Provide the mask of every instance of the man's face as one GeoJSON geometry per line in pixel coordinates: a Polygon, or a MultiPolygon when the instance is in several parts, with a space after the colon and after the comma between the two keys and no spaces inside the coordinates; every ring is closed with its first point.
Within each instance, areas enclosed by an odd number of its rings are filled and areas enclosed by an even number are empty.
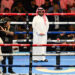
{"type": "Polygon", "coordinates": [[[54,7],[56,10],[59,10],[59,5],[57,4],[55,4],[54,7]]]}
{"type": "Polygon", "coordinates": [[[8,27],[9,25],[10,27],[10,22],[8,21],[5,25],[8,27]]]}
{"type": "Polygon", "coordinates": [[[38,15],[43,16],[44,14],[44,10],[39,10],[38,13],[38,15]]]}
{"type": "Polygon", "coordinates": [[[22,3],[18,3],[17,7],[18,6],[19,7],[23,7],[22,3]]]}
{"type": "Polygon", "coordinates": [[[36,4],[35,0],[33,1],[31,1],[31,5],[36,5],[36,4]]]}

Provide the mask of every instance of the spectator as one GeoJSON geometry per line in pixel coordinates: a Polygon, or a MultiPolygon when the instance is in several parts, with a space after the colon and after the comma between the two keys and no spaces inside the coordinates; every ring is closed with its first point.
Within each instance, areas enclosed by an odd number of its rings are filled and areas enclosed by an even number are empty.
{"type": "MultiPolygon", "coordinates": [[[[12,8],[12,12],[15,13],[23,13],[27,12],[24,8],[22,3],[20,2],[18,2],[16,6],[12,8]]],[[[15,15],[14,20],[21,21],[25,21],[25,17],[23,16],[16,16],[15,15]]]]}
{"type": "Polygon", "coordinates": [[[5,8],[8,8],[9,10],[9,12],[11,12],[11,8],[14,2],[13,0],[2,0],[1,3],[1,12],[3,13],[5,8]]]}
{"type": "MultiPolygon", "coordinates": [[[[68,39],[74,39],[75,37],[75,35],[73,34],[68,34],[67,37],[68,35],[68,39]]],[[[75,31],[75,29],[74,25],[70,25],[69,27],[69,31],[75,31]]]]}
{"type": "MultiPolygon", "coordinates": [[[[18,34],[17,37],[17,39],[23,39],[21,40],[26,39],[26,34],[18,34]]],[[[23,26],[24,25],[19,25],[18,27],[18,31],[22,31],[21,32],[25,31],[25,25],[23,26]]],[[[19,47],[19,50],[20,52],[25,51],[23,52],[27,51],[27,47],[22,46],[24,47],[19,47]]],[[[25,44],[25,42],[17,42],[20,44],[25,44]]]]}
{"type": "MultiPolygon", "coordinates": [[[[12,19],[13,21],[13,16],[6,15],[2,15],[4,16],[0,16],[3,18],[8,17],[12,19]]],[[[4,8],[4,13],[10,13],[10,12],[9,8],[4,8]]]]}
{"type": "Polygon", "coordinates": [[[59,4],[57,3],[53,3],[52,7],[49,8],[48,13],[51,13],[56,12],[54,13],[62,12],[62,11],[59,4]]]}
{"type": "MultiPolygon", "coordinates": [[[[53,10],[48,12],[52,13],[61,13],[62,12],[59,5],[56,3],[54,3],[53,6],[53,10]]],[[[62,20],[61,16],[57,15],[53,15],[55,16],[51,16],[47,17],[49,18],[49,21],[60,22],[62,20]]],[[[54,24],[56,25],[50,25],[49,31],[58,31],[60,27],[59,24],[54,24]]],[[[54,33],[55,37],[52,35],[50,36],[49,34],[50,39],[52,36],[52,39],[56,39],[56,35],[54,33]]]]}
{"type": "Polygon", "coordinates": [[[28,12],[31,13],[35,13],[37,8],[39,7],[35,5],[37,4],[36,3],[35,0],[31,0],[30,4],[28,8],[28,12]]]}
{"type": "Polygon", "coordinates": [[[4,13],[9,13],[9,11],[10,13],[9,8],[5,8],[4,11],[4,13]]]}
{"type": "MultiPolygon", "coordinates": [[[[75,34],[71,33],[73,34],[68,34],[67,36],[68,38],[66,39],[73,40],[75,39],[75,34]]],[[[69,27],[69,31],[75,31],[75,29],[74,25],[70,25],[69,27]]],[[[67,50],[74,51],[75,51],[75,46],[66,47],[69,49],[67,50]]],[[[75,42],[71,42],[68,44],[75,44],[75,42]]]]}
{"type": "Polygon", "coordinates": [[[42,5],[45,3],[45,0],[34,0],[36,1],[36,5],[40,7],[42,5]]]}
{"type": "MultiPolygon", "coordinates": [[[[35,0],[31,0],[30,2],[30,6],[29,4],[27,11],[28,10],[29,13],[35,13],[37,8],[39,7],[37,6],[35,0]]],[[[34,16],[29,16],[29,20],[32,21],[33,17],[34,16]]]]}
{"type": "Polygon", "coordinates": [[[22,13],[27,12],[24,8],[22,3],[20,2],[19,1],[15,7],[13,7],[12,12],[18,13],[22,13]]]}
{"type": "MultiPolygon", "coordinates": [[[[26,26],[27,25],[22,26],[24,25],[19,25],[17,30],[22,32],[27,30],[25,28],[26,26]],[[25,27],[24,28],[24,26],[25,26],[25,27]]],[[[26,39],[26,34],[18,34],[18,37],[16,38],[21,39],[26,39]]]]}
{"type": "Polygon", "coordinates": [[[74,13],[75,11],[75,0],[60,0],[60,5],[62,9],[68,12],[74,13]]]}
{"type": "MultiPolygon", "coordinates": [[[[60,5],[63,11],[63,12],[70,13],[74,13],[75,11],[75,0],[60,0],[60,5]]],[[[66,15],[67,21],[75,21],[75,16],[74,15],[72,16],[68,15],[67,17],[66,15]]]]}
{"type": "Polygon", "coordinates": [[[53,3],[56,3],[60,5],[60,0],[53,0],[53,3]]]}
{"type": "Polygon", "coordinates": [[[46,3],[41,6],[42,7],[44,8],[46,12],[48,11],[50,7],[52,7],[50,0],[46,0],[45,2],[46,3]]]}
{"type": "MultiPolygon", "coordinates": [[[[4,8],[4,13],[10,13],[10,12],[9,8],[4,8]]],[[[14,18],[12,16],[4,15],[2,16],[0,16],[2,18],[9,17],[10,18],[14,18]]]]}
{"type": "MultiPolygon", "coordinates": [[[[60,33],[62,34],[57,35],[57,40],[66,40],[67,39],[67,35],[64,33],[60,33]]],[[[67,47],[60,47],[60,51],[66,51],[67,47]]],[[[61,27],[59,31],[65,31],[66,30],[63,26],[62,29],[61,27]]],[[[66,44],[66,42],[62,42],[62,44],[66,44]]]]}

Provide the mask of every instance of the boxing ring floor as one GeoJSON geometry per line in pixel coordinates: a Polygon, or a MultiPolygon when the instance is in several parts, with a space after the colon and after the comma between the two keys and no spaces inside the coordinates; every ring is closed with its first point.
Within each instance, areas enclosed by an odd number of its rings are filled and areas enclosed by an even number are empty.
{"type": "MultiPolygon", "coordinates": [[[[58,75],[63,74],[61,75],[68,74],[66,75],[71,74],[71,75],[74,74],[75,75],[75,67],[62,67],[62,70],[55,70],[55,67],[33,67],[32,70],[33,74],[39,74],[44,75],[42,74],[54,75],[58,75]]],[[[29,56],[13,56],[13,64],[16,65],[29,65],[29,56]]],[[[75,56],[61,56],[60,63],[62,65],[75,65],[75,56]]],[[[33,62],[32,61],[33,65],[56,65],[56,56],[46,56],[46,57],[48,60],[48,62],[36,62],[38,63],[33,62]]],[[[29,68],[25,67],[13,67],[13,71],[17,74],[28,74],[29,72],[29,68]]],[[[8,59],[5,61],[8,62],[8,59]]],[[[8,72],[7,70],[7,74],[9,74],[8,72]]],[[[22,53],[21,51],[20,53],[22,53]]],[[[18,51],[18,53],[19,53],[19,52],[18,51]]],[[[10,74],[10,75],[11,75],[12,74],[10,74]]]]}

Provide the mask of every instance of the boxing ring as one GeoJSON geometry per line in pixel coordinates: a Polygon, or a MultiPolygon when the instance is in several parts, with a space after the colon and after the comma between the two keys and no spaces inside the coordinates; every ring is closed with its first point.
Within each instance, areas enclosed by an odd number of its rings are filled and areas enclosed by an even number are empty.
{"type": "MultiPolygon", "coordinates": [[[[62,74],[63,75],[68,74],[70,75],[75,74],[75,70],[74,66],[75,68],[75,64],[74,61],[75,63],[75,59],[74,56],[75,58],[75,53],[73,52],[67,52],[67,53],[65,52],[61,53],[61,51],[57,50],[56,52],[44,54],[44,55],[36,55],[38,56],[46,56],[49,61],[47,62],[36,62],[38,63],[33,62],[32,57],[33,56],[37,56],[35,55],[33,55],[32,52],[32,47],[36,47],[37,45],[37,47],[41,46],[39,47],[46,46],[50,47],[54,46],[58,46],[62,47],[65,46],[63,47],[72,46],[70,47],[74,46],[75,48],[75,44],[29,44],[30,41],[31,43],[33,40],[29,38],[29,34],[33,34],[33,32],[29,32],[29,24],[32,24],[32,22],[29,22],[28,16],[32,16],[37,14],[33,13],[27,13],[29,14],[23,13],[0,13],[1,17],[3,15],[13,16],[11,15],[15,16],[16,15],[26,16],[26,22],[11,22],[11,24],[26,24],[26,32],[15,32],[15,34],[27,34],[27,39],[25,40],[14,40],[14,42],[27,42],[25,41],[29,42],[27,44],[0,44],[0,46],[17,46],[22,47],[20,46],[30,47],[30,49],[29,53],[20,53],[4,54],[0,55],[1,56],[13,56],[14,58],[14,62],[16,62],[12,65],[4,65],[0,64],[0,67],[6,66],[7,67],[12,66],[14,71],[16,71],[17,68],[17,73],[19,72],[19,74],[7,74],[8,75],[48,75],[46,74],[51,75],[58,75],[62,74]],[[20,68],[21,66],[22,71],[19,69],[18,68],[20,68]],[[65,61],[67,62],[62,62],[65,61]]],[[[59,34],[63,33],[68,34],[75,34],[75,31],[62,31],[64,32],[60,31],[62,32],[50,31],[52,32],[48,32],[48,34],[59,34]]],[[[68,42],[72,42],[74,43],[75,41],[75,40],[48,40],[47,42],[51,43],[49,42],[58,43],[66,42],[70,43],[68,42]]],[[[46,15],[75,15],[75,13],[46,13],[46,15]]],[[[50,22],[50,24],[75,24],[75,22],[50,22]]]]}

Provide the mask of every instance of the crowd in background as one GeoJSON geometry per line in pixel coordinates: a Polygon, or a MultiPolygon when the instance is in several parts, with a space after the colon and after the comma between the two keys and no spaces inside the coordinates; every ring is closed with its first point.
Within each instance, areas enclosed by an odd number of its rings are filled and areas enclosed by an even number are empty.
{"type": "MultiPolygon", "coordinates": [[[[40,6],[44,8],[46,13],[74,13],[75,11],[75,0],[0,0],[0,13],[35,13],[37,8],[40,6]]],[[[50,25],[49,31],[67,31],[71,30],[69,31],[73,31],[75,30],[75,26],[73,25],[61,25],[57,24],[55,25],[50,25]]],[[[75,16],[59,16],[55,15],[57,16],[48,16],[49,21],[54,22],[69,21],[67,22],[71,21],[75,21],[75,16]]],[[[6,16],[8,17],[12,18],[11,19],[11,21],[26,21],[26,20],[25,16],[6,16]]],[[[18,25],[20,26],[16,26],[16,30],[19,31],[26,31],[26,29],[25,25],[18,25]]],[[[22,34],[18,34],[20,35],[16,35],[15,38],[16,39],[25,39],[26,37],[26,35],[22,34]]],[[[52,36],[54,35],[49,35],[48,38],[51,39],[56,39],[60,37],[56,35],[52,36]]],[[[69,39],[75,38],[75,35],[74,34],[70,34],[69,36],[68,34],[66,38],[71,38],[69,39]]],[[[29,17],[29,21],[32,21],[33,17],[29,17]]],[[[32,31],[32,26],[30,26],[30,31],[32,31]]],[[[0,16],[1,18],[5,17],[5,16],[0,16]]],[[[32,39],[32,36],[29,37],[32,39]]],[[[61,34],[60,36],[62,36],[61,34]]]]}
{"type": "Polygon", "coordinates": [[[75,0],[0,0],[0,12],[3,12],[1,13],[6,12],[14,12],[23,13],[27,12],[32,13],[34,12],[35,14],[37,7],[39,7],[40,6],[44,8],[46,11],[47,13],[49,10],[52,11],[50,9],[54,10],[53,9],[54,5],[57,4],[59,5],[57,6],[61,7],[59,8],[63,10],[63,12],[71,12],[71,13],[75,12],[75,0]],[[4,10],[8,9],[7,10],[7,11],[4,10]]]}
{"type": "MultiPolygon", "coordinates": [[[[39,6],[44,8],[46,13],[63,13],[61,12],[66,13],[71,13],[75,12],[75,0],[0,0],[0,13],[35,13],[37,8],[39,7],[39,6]]],[[[23,16],[16,16],[12,18],[11,16],[11,20],[16,21],[26,21],[25,17],[23,16]]],[[[70,19],[69,17],[70,21],[72,20],[72,21],[75,19],[70,19]]],[[[72,18],[74,18],[73,16],[72,18]]]]}

